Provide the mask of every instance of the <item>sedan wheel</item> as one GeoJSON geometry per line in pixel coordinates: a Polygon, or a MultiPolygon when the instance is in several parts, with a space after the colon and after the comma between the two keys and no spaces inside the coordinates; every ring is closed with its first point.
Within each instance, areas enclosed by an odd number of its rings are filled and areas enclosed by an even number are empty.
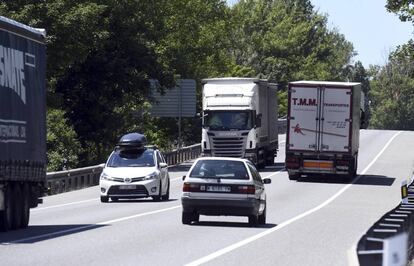
{"type": "Polygon", "coordinates": [[[259,214],[258,220],[258,224],[262,225],[266,224],[266,205],[265,207],[262,214],[260,216],[259,214]]]}
{"type": "Polygon", "coordinates": [[[190,225],[192,221],[193,215],[192,213],[186,212],[182,212],[182,223],[185,224],[190,225]]]}
{"type": "Polygon", "coordinates": [[[258,216],[256,215],[249,215],[248,218],[249,221],[249,225],[253,227],[256,226],[257,226],[258,222],[258,216]]]}
{"type": "Polygon", "coordinates": [[[106,203],[109,201],[109,197],[107,196],[101,196],[100,198],[101,202],[106,203]]]}

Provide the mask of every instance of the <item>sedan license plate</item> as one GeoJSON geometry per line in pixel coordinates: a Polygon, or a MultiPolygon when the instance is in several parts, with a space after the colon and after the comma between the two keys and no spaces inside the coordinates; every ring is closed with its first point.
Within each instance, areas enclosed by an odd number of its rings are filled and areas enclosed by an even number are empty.
{"type": "Polygon", "coordinates": [[[136,187],[136,185],[126,185],[118,187],[122,190],[129,190],[137,188],[136,187]]]}
{"type": "Polygon", "coordinates": [[[207,186],[207,192],[229,192],[231,191],[231,187],[227,186],[207,186]]]}

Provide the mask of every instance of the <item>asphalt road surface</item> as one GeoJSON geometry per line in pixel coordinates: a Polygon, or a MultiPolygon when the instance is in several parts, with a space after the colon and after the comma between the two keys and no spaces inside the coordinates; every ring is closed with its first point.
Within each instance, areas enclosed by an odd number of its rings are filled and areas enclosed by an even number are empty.
{"type": "MultiPolygon", "coordinates": [[[[167,202],[154,202],[150,199],[100,203],[98,186],[77,191],[46,197],[43,204],[32,210],[28,229],[0,233],[0,265],[216,265],[348,265],[352,248],[373,223],[399,203],[401,181],[412,177],[414,165],[414,132],[361,130],[358,170],[359,176],[350,182],[343,182],[329,178],[302,179],[298,181],[290,181],[284,169],[284,145],[281,146],[275,165],[261,171],[262,177],[270,177],[273,183],[266,185],[267,197],[267,225],[255,228],[249,227],[246,217],[222,217],[200,216],[200,223],[189,226],[181,224],[181,212],[180,197],[183,177],[191,163],[169,168],[171,180],[171,199],[167,202]]],[[[279,139],[284,144],[284,135],[279,139]]]]}

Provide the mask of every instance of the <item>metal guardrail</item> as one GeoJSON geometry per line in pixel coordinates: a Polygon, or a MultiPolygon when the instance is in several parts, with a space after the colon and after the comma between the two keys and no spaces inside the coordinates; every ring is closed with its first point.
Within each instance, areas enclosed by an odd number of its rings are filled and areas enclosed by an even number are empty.
{"type": "Polygon", "coordinates": [[[279,134],[283,134],[287,132],[287,120],[285,119],[278,119],[277,123],[278,133],[279,134]]]}
{"type": "Polygon", "coordinates": [[[407,245],[407,261],[409,262],[414,259],[414,185],[412,181],[408,188],[408,203],[402,203],[392,210],[387,213],[378,220],[366,233],[359,241],[357,245],[357,253],[359,265],[363,266],[380,265],[384,265],[383,263],[385,252],[384,248],[385,244],[384,243],[391,238],[401,234],[407,234],[408,238],[407,245]]]}
{"type": "MultiPolygon", "coordinates": [[[[82,168],[47,173],[47,177],[48,195],[52,195],[97,185],[99,184],[100,175],[104,167],[104,164],[82,168]]],[[[175,165],[191,159],[198,158],[201,152],[201,144],[197,144],[168,152],[164,153],[164,157],[169,165],[175,165]]]]}

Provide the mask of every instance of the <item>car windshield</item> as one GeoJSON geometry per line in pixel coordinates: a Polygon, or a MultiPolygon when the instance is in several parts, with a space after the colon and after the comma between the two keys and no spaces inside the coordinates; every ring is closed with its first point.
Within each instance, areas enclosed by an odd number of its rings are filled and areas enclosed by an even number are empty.
{"type": "Polygon", "coordinates": [[[239,161],[223,160],[199,160],[194,167],[190,173],[190,177],[201,178],[205,178],[228,179],[237,179],[248,180],[249,178],[247,170],[243,162],[239,161]]]}
{"type": "Polygon", "coordinates": [[[204,121],[204,127],[208,127],[212,130],[250,130],[253,126],[252,115],[252,111],[208,111],[204,121]]]}
{"type": "Polygon", "coordinates": [[[109,158],[107,166],[110,167],[151,167],[155,166],[154,155],[154,150],[150,149],[141,150],[133,149],[126,150],[120,150],[113,152],[110,158],[109,158]]]}

